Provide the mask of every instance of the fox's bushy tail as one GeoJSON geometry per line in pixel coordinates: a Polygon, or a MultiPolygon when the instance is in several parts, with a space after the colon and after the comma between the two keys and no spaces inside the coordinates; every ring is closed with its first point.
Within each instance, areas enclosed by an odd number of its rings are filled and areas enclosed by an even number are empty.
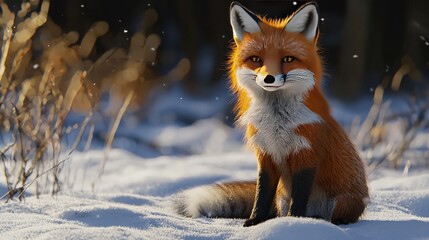
{"type": "Polygon", "coordinates": [[[198,187],[190,189],[178,194],[174,199],[174,207],[179,214],[189,217],[196,218],[200,217],[221,218],[249,218],[254,202],[255,196],[256,182],[234,182],[230,183],[222,183],[198,187]]]}

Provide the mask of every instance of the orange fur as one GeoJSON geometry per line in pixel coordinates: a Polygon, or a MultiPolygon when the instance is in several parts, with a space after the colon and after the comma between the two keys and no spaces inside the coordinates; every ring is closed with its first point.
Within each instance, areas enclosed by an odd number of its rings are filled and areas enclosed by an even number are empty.
{"type": "Polygon", "coordinates": [[[231,88],[237,97],[236,110],[239,121],[247,128],[245,138],[255,153],[258,163],[258,177],[256,182],[237,182],[207,186],[184,192],[180,197],[177,206],[178,212],[186,216],[195,217],[203,216],[214,217],[239,217],[248,218],[243,226],[252,226],[275,216],[317,217],[339,224],[356,222],[363,212],[368,201],[368,190],[364,166],[356,150],[344,131],[331,116],[330,109],[321,89],[322,63],[317,47],[317,10],[315,5],[307,4],[291,17],[283,20],[270,20],[259,18],[237,3],[231,5],[231,23],[233,27],[236,45],[232,47],[229,63],[230,67],[231,88]]]}
{"type": "MultiPolygon", "coordinates": [[[[259,24],[261,31],[254,33],[247,33],[241,41],[237,40],[230,56],[230,70],[231,88],[237,97],[236,110],[238,118],[242,117],[249,109],[252,100],[245,90],[241,89],[237,82],[236,70],[241,67],[274,73],[281,72],[285,73],[294,69],[307,69],[314,73],[315,85],[307,94],[304,101],[305,106],[320,117],[323,121],[319,123],[298,126],[295,130],[296,134],[305,138],[312,147],[286,157],[280,167],[273,164],[271,156],[264,154],[258,146],[252,145],[257,156],[259,169],[265,168],[274,176],[281,174],[277,190],[277,197],[288,194],[286,190],[291,187],[291,176],[304,169],[316,167],[317,171],[312,188],[321,188],[329,198],[336,198],[336,206],[332,215],[332,219],[344,218],[351,222],[355,222],[361,215],[365,207],[368,196],[368,191],[364,166],[357,152],[345,133],[330,114],[330,109],[321,89],[321,79],[323,74],[322,61],[318,53],[317,43],[317,35],[314,42],[307,40],[302,34],[288,32],[283,30],[290,18],[282,20],[269,20],[262,18],[259,24]],[[300,60],[282,67],[276,65],[276,61],[284,56],[293,56],[300,60]],[[254,55],[264,58],[264,65],[259,67],[245,61],[250,57],[254,55]]],[[[246,130],[245,137],[249,142],[258,131],[254,126],[249,124],[246,130]]]]}

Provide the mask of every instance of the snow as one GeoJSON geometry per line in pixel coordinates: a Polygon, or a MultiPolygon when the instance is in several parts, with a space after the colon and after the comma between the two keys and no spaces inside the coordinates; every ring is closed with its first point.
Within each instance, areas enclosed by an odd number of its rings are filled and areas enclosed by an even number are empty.
{"type": "MultiPolygon", "coordinates": [[[[193,111],[211,118],[187,124],[176,125],[166,124],[162,125],[140,124],[136,120],[131,120],[130,126],[121,126],[118,132],[116,148],[112,149],[103,174],[99,178],[100,168],[104,159],[104,151],[100,149],[74,153],[65,165],[64,190],[56,196],[43,195],[38,198],[30,194],[24,202],[11,201],[6,204],[0,203],[0,239],[266,239],[383,239],[387,240],[402,239],[429,239],[429,170],[422,168],[412,168],[406,175],[402,172],[383,168],[378,169],[369,175],[371,202],[361,220],[354,224],[337,226],[322,220],[287,217],[272,219],[253,227],[247,228],[242,227],[244,219],[213,219],[205,218],[189,219],[176,214],[172,207],[172,200],[174,195],[185,189],[213,183],[256,179],[256,162],[252,153],[248,152],[242,144],[241,133],[213,117],[215,112],[221,111],[219,106],[212,106],[216,110],[209,111],[205,106],[211,106],[213,101],[186,110],[191,116],[193,111]],[[145,146],[134,145],[126,147],[129,142],[127,138],[138,139],[140,143],[152,142],[168,154],[141,154],[149,150],[145,146]],[[201,112],[197,108],[206,110],[201,112]]],[[[370,105],[366,103],[351,109],[334,102],[333,113],[343,123],[350,123],[355,117],[351,111],[357,111],[363,117],[370,105]]],[[[417,151],[425,151],[429,138],[428,133],[420,133],[415,139],[413,145],[417,151]]],[[[161,119],[172,107],[162,101],[158,106],[156,119],[161,119]]],[[[0,180],[0,196],[7,191],[3,176],[0,180]]],[[[184,108],[178,107],[176,117],[180,118],[180,114],[187,115],[184,108]]],[[[170,97],[175,98],[182,93],[178,92],[170,97]]],[[[223,105],[227,101],[215,101],[223,105]]],[[[188,96],[182,101],[188,101],[188,96]]]]}
{"type": "MultiPolygon", "coordinates": [[[[12,202],[0,205],[0,239],[162,239],[286,239],[333,239],[429,239],[429,171],[421,171],[405,176],[395,171],[384,169],[376,174],[376,178],[371,180],[370,185],[372,200],[362,220],[355,224],[340,226],[336,226],[322,220],[286,217],[273,219],[250,228],[242,228],[242,219],[191,219],[176,215],[171,206],[172,196],[181,190],[220,181],[245,180],[253,179],[256,174],[256,162],[251,154],[243,149],[237,151],[220,154],[207,154],[182,157],[166,156],[150,159],[144,159],[125,150],[113,149],[103,176],[98,180],[99,163],[103,160],[103,151],[95,150],[84,153],[77,153],[69,162],[75,180],[72,190],[62,193],[55,197],[43,195],[38,199],[34,196],[27,197],[25,202],[12,202]],[[96,181],[96,189],[92,192],[92,185],[96,181]]],[[[2,194],[6,189],[3,185],[0,189],[2,194]]]]}

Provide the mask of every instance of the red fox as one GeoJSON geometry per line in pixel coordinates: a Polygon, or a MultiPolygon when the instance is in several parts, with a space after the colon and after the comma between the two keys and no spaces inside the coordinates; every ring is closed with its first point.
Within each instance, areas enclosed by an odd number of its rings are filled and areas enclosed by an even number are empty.
{"type": "Polygon", "coordinates": [[[256,15],[241,5],[235,2],[231,4],[230,14],[235,44],[230,59],[231,88],[237,96],[236,108],[238,117],[238,123],[246,128],[245,138],[247,143],[255,152],[258,164],[258,177],[256,182],[222,183],[190,189],[178,195],[175,206],[180,214],[190,217],[221,217],[248,218],[243,226],[253,226],[275,216],[288,216],[322,218],[335,224],[346,224],[356,222],[362,214],[369,200],[366,176],[364,165],[355,148],[346,134],[330,114],[330,108],[321,90],[322,64],[317,48],[318,30],[318,11],[315,3],[307,3],[288,18],[280,20],[269,20],[256,15]]]}

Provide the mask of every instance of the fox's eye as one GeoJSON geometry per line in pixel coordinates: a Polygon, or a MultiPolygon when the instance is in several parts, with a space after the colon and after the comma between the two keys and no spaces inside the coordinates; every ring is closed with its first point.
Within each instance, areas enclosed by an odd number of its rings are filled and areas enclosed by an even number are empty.
{"type": "Polygon", "coordinates": [[[283,58],[283,62],[285,63],[289,63],[293,62],[296,58],[291,56],[287,56],[283,58]]]}
{"type": "Polygon", "coordinates": [[[261,61],[260,57],[256,56],[252,56],[251,58],[250,56],[250,60],[253,62],[258,63],[261,61]]]}

